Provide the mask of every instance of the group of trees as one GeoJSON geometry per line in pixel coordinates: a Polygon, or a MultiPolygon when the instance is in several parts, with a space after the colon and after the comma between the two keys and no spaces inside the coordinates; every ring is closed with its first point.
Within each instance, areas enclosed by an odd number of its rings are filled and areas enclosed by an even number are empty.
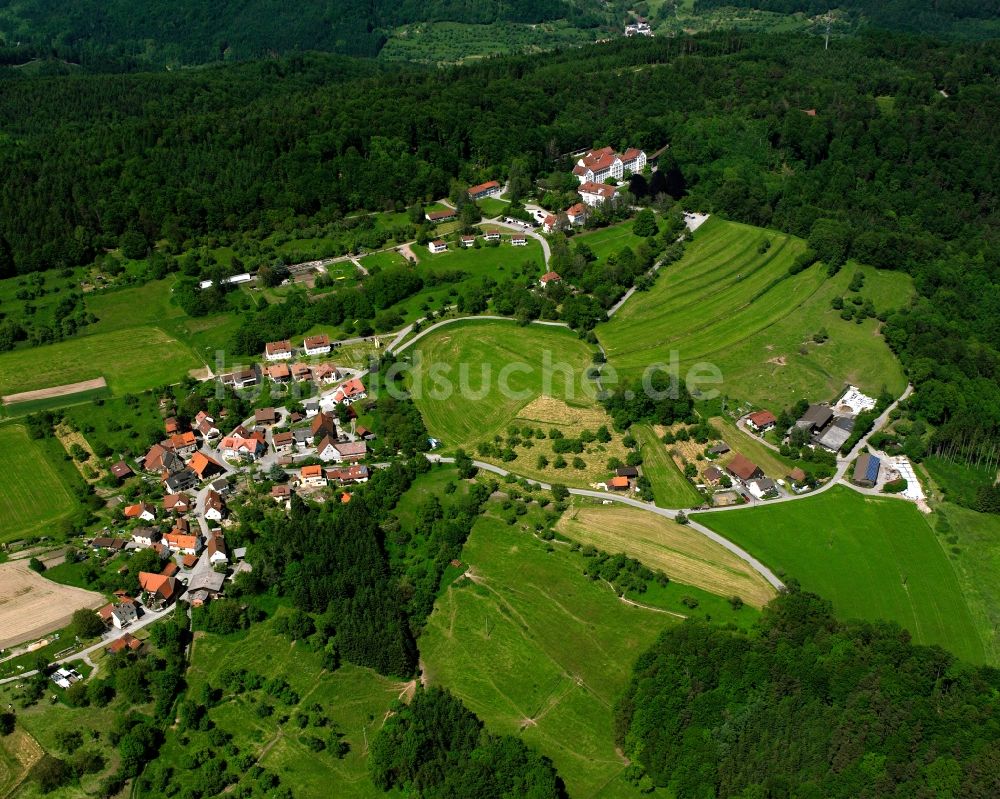
{"type": "Polygon", "coordinates": [[[487,731],[480,720],[453,695],[439,688],[425,689],[419,687],[411,703],[396,708],[373,741],[369,759],[369,771],[376,786],[385,791],[395,788],[404,789],[423,799],[444,799],[448,797],[531,797],[535,799],[560,799],[566,796],[565,788],[550,761],[531,749],[518,737],[509,735],[499,736],[487,731]]]}
{"type": "Polygon", "coordinates": [[[680,799],[709,795],[733,797],[794,796],[805,797],[994,796],[999,789],[1000,738],[995,727],[1000,683],[995,669],[967,667],[941,648],[912,645],[906,632],[891,623],[838,622],[828,603],[793,586],[766,607],[757,628],[748,634],[693,622],[668,628],[655,645],[636,662],[632,681],[616,708],[616,737],[648,786],[663,786],[680,799]]]}

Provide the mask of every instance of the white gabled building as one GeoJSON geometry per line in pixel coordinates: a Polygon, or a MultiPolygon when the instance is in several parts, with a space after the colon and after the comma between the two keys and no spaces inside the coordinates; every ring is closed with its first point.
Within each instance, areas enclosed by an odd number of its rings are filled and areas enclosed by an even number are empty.
{"type": "Polygon", "coordinates": [[[583,202],[587,205],[595,207],[600,205],[607,201],[616,198],[618,190],[617,187],[605,184],[589,182],[581,185],[578,192],[583,202]]]}
{"type": "Polygon", "coordinates": [[[328,335],[324,334],[320,334],[304,338],[304,350],[306,355],[311,356],[327,354],[331,351],[331,343],[328,335]]]}
{"type": "Polygon", "coordinates": [[[645,168],[647,160],[645,153],[637,148],[629,148],[622,154],[618,154],[610,146],[596,150],[589,151],[579,158],[572,172],[581,184],[592,183],[602,183],[610,177],[621,181],[627,173],[641,172],[645,168]]]}
{"type": "Polygon", "coordinates": [[[269,342],[265,344],[265,360],[272,361],[286,360],[292,358],[292,347],[290,341],[284,340],[283,341],[269,342]]]}
{"type": "Polygon", "coordinates": [[[447,245],[445,241],[441,240],[436,240],[429,243],[428,246],[430,253],[435,254],[439,254],[447,251],[447,245]]]}

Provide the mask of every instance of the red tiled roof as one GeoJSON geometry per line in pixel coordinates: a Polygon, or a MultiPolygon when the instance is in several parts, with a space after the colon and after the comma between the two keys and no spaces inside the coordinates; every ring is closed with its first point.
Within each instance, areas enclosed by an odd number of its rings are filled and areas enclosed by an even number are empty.
{"type": "Polygon", "coordinates": [[[328,346],[330,342],[329,336],[325,334],[319,334],[314,336],[306,337],[304,341],[305,348],[311,349],[328,346]]]}
{"type": "Polygon", "coordinates": [[[204,479],[206,473],[216,469],[220,472],[224,472],[226,468],[216,461],[198,450],[194,455],[188,466],[197,474],[199,478],[204,479]]]}
{"type": "Polygon", "coordinates": [[[468,193],[470,196],[499,187],[501,186],[497,181],[493,180],[468,188],[468,193]]]}
{"type": "Polygon", "coordinates": [[[323,467],[319,465],[310,465],[306,466],[303,466],[300,471],[300,476],[302,479],[318,477],[322,476],[323,472],[323,467]]]}
{"type": "Polygon", "coordinates": [[[615,196],[617,192],[617,187],[609,185],[588,182],[581,185],[578,190],[579,193],[595,194],[605,199],[609,199],[615,196]]]}
{"type": "Polygon", "coordinates": [[[773,424],[777,421],[775,415],[769,411],[764,410],[749,414],[748,420],[758,427],[761,427],[773,424]]]}
{"type": "Polygon", "coordinates": [[[292,348],[289,340],[284,340],[282,341],[272,342],[268,342],[265,347],[265,351],[269,356],[277,353],[290,353],[292,348]]]}
{"type": "Polygon", "coordinates": [[[628,148],[621,156],[621,160],[624,162],[629,162],[634,160],[639,157],[642,153],[642,151],[636,148],[628,148]]]}
{"type": "Polygon", "coordinates": [[[615,488],[629,488],[629,478],[625,477],[613,477],[608,483],[609,486],[615,488]]]}
{"type": "Polygon", "coordinates": [[[545,284],[556,281],[561,281],[561,276],[555,272],[551,271],[541,276],[541,282],[545,284]]]}
{"type": "Polygon", "coordinates": [[[738,452],[727,466],[727,469],[742,480],[749,480],[759,468],[754,463],[738,452]]]}

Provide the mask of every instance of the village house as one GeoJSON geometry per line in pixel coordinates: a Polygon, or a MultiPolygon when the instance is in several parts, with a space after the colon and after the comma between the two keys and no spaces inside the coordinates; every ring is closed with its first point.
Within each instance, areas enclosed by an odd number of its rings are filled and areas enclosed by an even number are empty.
{"type": "Polygon", "coordinates": [[[273,364],[267,367],[265,371],[268,377],[272,382],[279,383],[287,383],[291,378],[292,373],[291,369],[287,363],[282,362],[273,364]]]}
{"type": "Polygon", "coordinates": [[[637,36],[653,37],[654,35],[648,23],[644,20],[639,19],[639,21],[625,25],[624,35],[629,38],[637,36]]]}
{"type": "Polygon", "coordinates": [[[223,438],[218,447],[223,457],[232,460],[238,460],[242,459],[255,460],[266,452],[267,448],[265,434],[261,431],[257,431],[247,434],[245,428],[239,427],[234,433],[223,438]]]}
{"type": "Polygon", "coordinates": [[[499,242],[501,238],[501,234],[499,230],[495,229],[490,229],[485,232],[483,237],[486,242],[491,242],[495,241],[499,242]]]}
{"type": "Polygon", "coordinates": [[[327,354],[331,351],[331,343],[328,335],[324,334],[311,336],[304,338],[304,350],[306,355],[311,356],[327,354]]]}
{"type": "Polygon", "coordinates": [[[341,373],[337,367],[327,363],[314,366],[312,370],[312,375],[315,382],[328,384],[340,379],[341,373]]]}
{"type": "Polygon", "coordinates": [[[200,535],[180,531],[176,528],[163,536],[163,541],[170,550],[172,552],[184,554],[196,554],[202,549],[202,543],[200,535]]]}
{"type": "Polygon", "coordinates": [[[766,410],[762,410],[750,414],[747,418],[747,425],[755,431],[763,433],[775,427],[777,420],[774,414],[766,410]]]}
{"type": "Polygon", "coordinates": [[[427,212],[424,218],[433,223],[437,223],[452,220],[457,217],[457,210],[448,208],[443,210],[427,212]]]}
{"type": "Polygon", "coordinates": [[[540,286],[544,289],[551,283],[560,282],[561,278],[558,273],[551,271],[543,275],[539,280],[540,286]]]}
{"type": "Polygon", "coordinates": [[[214,568],[221,564],[229,564],[229,559],[228,550],[223,536],[216,534],[209,539],[206,550],[211,564],[214,568]]]}
{"type": "Polygon", "coordinates": [[[313,418],[310,427],[310,432],[313,437],[329,437],[335,440],[337,439],[337,427],[336,420],[333,414],[328,412],[318,414],[313,418]]]}
{"type": "Polygon", "coordinates": [[[626,491],[631,487],[631,483],[628,477],[620,476],[616,476],[606,482],[607,489],[615,491],[626,491]]]}
{"type": "Polygon", "coordinates": [[[174,601],[177,593],[176,578],[166,575],[148,572],[139,572],[138,576],[140,587],[146,596],[145,603],[152,611],[161,610],[174,601]]]}
{"type": "Polygon", "coordinates": [[[166,490],[172,494],[176,494],[191,490],[197,487],[199,481],[197,476],[193,470],[188,467],[186,467],[178,471],[168,475],[162,479],[166,490]]]}
{"type": "Polygon", "coordinates": [[[270,492],[271,498],[280,503],[289,501],[291,497],[291,488],[286,484],[278,485],[273,486],[270,492]]]}
{"type": "Polygon", "coordinates": [[[117,537],[109,537],[101,536],[93,538],[90,545],[94,551],[107,550],[114,552],[118,552],[124,549],[127,544],[126,539],[117,537]]]}
{"type": "Polygon", "coordinates": [[[445,241],[441,240],[436,240],[429,243],[428,248],[430,253],[435,254],[439,254],[447,251],[447,245],[445,241]]]}
{"type": "Polygon", "coordinates": [[[550,233],[560,228],[558,217],[552,214],[548,214],[544,219],[542,223],[542,228],[545,233],[550,233]]]}
{"type": "Polygon", "coordinates": [[[210,488],[220,494],[224,494],[228,492],[230,488],[229,480],[224,476],[216,479],[210,483],[210,488]]]}
{"type": "Polygon", "coordinates": [[[463,247],[468,248],[474,247],[476,241],[476,237],[472,235],[462,235],[461,238],[461,242],[463,247]]]}
{"type": "Polygon", "coordinates": [[[376,439],[376,434],[372,431],[362,425],[358,425],[355,430],[355,434],[358,439],[367,441],[376,439]]]}
{"type": "Polygon", "coordinates": [[[189,580],[186,598],[193,607],[199,607],[211,600],[217,599],[221,595],[226,577],[225,573],[216,572],[211,569],[206,569],[193,574],[189,580]]]}
{"type": "Polygon", "coordinates": [[[578,190],[579,195],[585,204],[594,207],[602,205],[606,201],[614,199],[617,195],[618,189],[614,186],[589,181],[582,184],[578,190]]]}
{"type": "Polygon", "coordinates": [[[741,454],[736,453],[731,461],[726,467],[727,471],[735,478],[745,485],[749,481],[765,477],[762,469],[741,454]]]}
{"type": "Polygon", "coordinates": [[[708,455],[715,456],[726,454],[731,451],[731,450],[728,444],[724,442],[718,442],[706,450],[708,455]]]}
{"type": "Polygon", "coordinates": [[[647,157],[644,151],[634,148],[629,148],[619,156],[622,162],[623,170],[624,175],[641,173],[647,164],[647,157]]]}
{"type": "Polygon", "coordinates": [[[587,205],[581,202],[573,205],[568,208],[566,212],[567,218],[571,225],[578,226],[583,225],[587,222],[588,214],[587,205]]]}
{"type": "Polygon", "coordinates": [[[187,431],[183,433],[176,433],[170,436],[168,449],[172,449],[175,454],[182,457],[189,457],[197,448],[197,441],[193,431],[187,431]]]}
{"type": "Polygon", "coordinates": [[[511,237],[511,246],[527,246],[527,238],[525,234],[518,233],[514,233],[511,237]]]}
{"type": "Polygon", "coordinates": [[[108,654],[113,655],[119,654],[126,651],[135,652],[142,648],[143,642],[130,633],[126,633],[111,642],[105,649],[108,654]]]}
{"type": "Polygon", "coordinates": [[[310,430],[306,429],[297,429],[292,431],[293,439],[296,447],[301,453],[307,450],[313,445],[314,437],[310,430]]]}
{"type": "Polygon", "coordinates": [[[198,412],[195,418],[195,429],[202,437],[206,441],[216,438],[222,433],[215,425],[215,419],[202,410],[198,412]]]}
{"type": "Polygon", "coordinates": [[[97,613],[107,628],[125,629],[138,619],[139,611],[137,603],[127,596],[117,597],[117,601],[108,604],[100,608],[97,613]]]}
{"type": "Polygon", "coordinates": [[[723,473],[719,467],[715,465],[710,465],[704,472],[702,478],[705,485],[712,486],[716,486],[722,481],[723,473]]]}
{"type": "Polygon", "coordinates": [[[190,505],[191,501],[188,494],[182,492],[169,494],[165,496],[163,501],[164,511],[180,515],[186,513],[190,510],[190,505]]]}
{"type": "Polygon", "coordinates": [[[349,405],[368,396],[364,385],[361,380],[357,378],[353,378],[339,387],[333,396],[334,403],[342,403],[349,405]]]}
{"type": "Polygon", "coordinates": [[[135,475],[133,471],[123,459],[111,466],[111,472],[114,477],[120,481],[124,480],[135,475]]]}
{"type": "Polygon", "coordinates": [[[184,463],[170,448],[162,443],[152,445],[143,460],[143,467],[145,471],[156,473],[177,471],[184,468],[184,463]]]}
{"type": "Polygon", "coordinates": [[[638,468],[634,466],[626,466],[617,466],[616,472],[616,476],[621,477],[625,477],[628,479],[633,480],[637,479],[639,475],[638,468]]]}
{"type": "Polygon", "coordinates": [[[275,361],[291,359],[293,352],[291,344],[287,339],[282,341],[272,342],[265,343],[265,359],[268,361],[275,361]]]}
{"type": "Polygon", "coordinates": [[[469,188],[467,192],[468,198],[474,201],[488,197],[497,196],[501,193],[502,187],[497,181],[493,180],[469,188]]]}
{"type": "Polygon", "coordinates": [[[178,432],[180,429],[179,423],[176,417],[171,416],[165,419],[164,424],[165,433],[169,436],[178,432]]]}
{"type": "Polygon", "coordinates": [[[856,485],[867,488],[874,488],[878,481],[881,464],[879,457],[864,452],[857,460],[852,475],[852,482],[856,485]]]}
{"type": "Polygon", "coordinates": [[[124,510],[124,515],[126,519],[141,519],[147,521],[153,521],[156,517],[156,510],[154,506],[145,502],[141,502],[127,506],[124,510]]]}
{"type": "Polygon", "coordinates": [[[845,416],[843,417],[835,417],[830,425],[820,434],[813,436],[814,443],[832,452],[836,452],[840,450],[850,437],[854,426],[855,420],[853,416],[845,416]]]}
{"type": "Polygon", "coordinates": [[[334,481],[342,484],[361,483],[367,482],[369,478],[369,471],[368,466],[356,464],[346,468],[329,468],[325,470],[325,474],[327,481],[334,481]]]}
{"type": "Polygon", "coordinates": [[[352,461],[360,460],[365,457],[367,453],[367,444],[361,440],[356,442],[342,442],[334,445],[333,459],[335,462],[352,461]]]}
{"type": "Polygon", "coordinates": [[[326,435],[322,439],[317,445],[317,456],[324,461],[338,460],[338,454],[336,447],[338,442],[336,438],[326,435]]]}
{"type": "Polygon", "coordinates": [[[318,465],[313,465],[309,466],[303,466],[300,470],[300,482],[303,486],[314,487],[321,487],[327,485],[327,480],[324,474],[323,466],[318,465]]]}
{"type": "Polygon", "coordinates": [[[255,425],[274,425],[278,420],[278,414],[274,407],[266,407],[255,410],[254,417],[254,421],[255,425]]]}
{"type": "Polygon", "coordinates": [[[235,389],[243,389],[257,384],[258,380],[258,376],[255,367],[250,367],[238,368],[228,373],[224,373],[221,377],[221,381],[224,385],[229,386],[235,389]]]}
{"type": "Polygon", "coordinates": [[[746,485],[749,492],[757,499],[762,499],[767,495],[776,492],[776,485],[775,481],[769,478],[764,477],[749,481],[746,485]]]}
{"type": "Polygon", "coordinates": [[[319,412],[319,403],[316,399],[305,400],[302,404],[305,414],[305,418],[309,419],[315,417],[319,412]]]}
{"type": "Polygon", "coordinates": [[[206,519],[214,521],[221,521],[227,514],[227,509],[222,497],[216,492],[211,490],[206,493],[204,501],[203,514],[206,519]]]}
{"type": "Polygon", "coordinates": [[[299,382],[310,381],[312,378],[312,369],[310,365],[303,363],[294,363],[291,369],[292,377],[294,381],[299,382]]]}
{"type": "Polygon", "coordinates": [[[272,443],[276,453],[280,454],[290,452],[294,445],[293,434],[291,431],[274,432],[272,439],[272,443]]]}
{"type": "Polygon", "coordinates": [[[136,527],[132,532],[132,539],[138,548],[147,548],[156,544],[161,540],[162,534],[157,528],[149,527],[136,527]]]}
{"type": "Polygon", "coordinates": [[[197,475],[198,479],[204,481],[215,475],[226,473],[226,468],[219,462],[199,451],[195,453],[188,467],[197,475]]]}

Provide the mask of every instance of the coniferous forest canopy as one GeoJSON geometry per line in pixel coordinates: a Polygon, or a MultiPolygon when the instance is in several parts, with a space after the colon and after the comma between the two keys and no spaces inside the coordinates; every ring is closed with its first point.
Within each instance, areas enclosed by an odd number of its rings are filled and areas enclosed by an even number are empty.
{"type": "Polygon", "coordinates": [[[752,37],[729,33],[679,40],[627,41],[563,53],[492,60],[452,69],[385,68],[366,61],[315,55],[180,73],[30,78],[8,69],[0,93],[0,272],[27,272],[88,262],[103,248],[117,246],[124,234],[138,233],[179,253],[194,237],[244,231],[267,233],[298,221],[328,222],[360,208],[381,209],[444,195],[453,179],[468,183],[506,175],[513,163],[533,176],[567,168],[566,152],[596,143],[654,149],[670,144],[664,163],[678,168],[689,193],[688,206],[807,237],[817,255],[837,267],[846,257],[913,275],[921,300],[887,318],[885,333],[919,390],[912,403],[936,431],[931,447],[995,439],[1000,429],[1000,324],[997,189],[1000,47],[996,42],[957,45],[883,34],[839,40],[828,52],[810,37],[752,37]]]}

